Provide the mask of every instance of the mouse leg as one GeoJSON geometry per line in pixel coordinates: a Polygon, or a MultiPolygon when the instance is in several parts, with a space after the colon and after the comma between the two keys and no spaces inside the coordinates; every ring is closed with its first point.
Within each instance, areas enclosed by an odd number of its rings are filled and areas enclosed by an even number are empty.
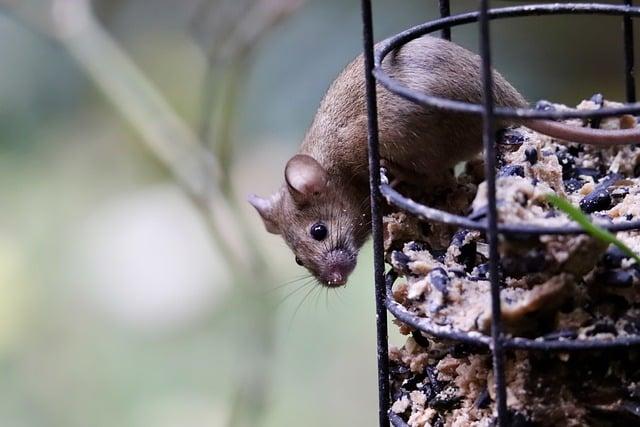
{"type": "Polygon", "coordinates": [[[409,174],[403,171],[400,167],[385,159],[381,159],[380,162],[381,167],[386,169],[389,175],[390,180],[389,184],[392,188],[397,189],[397,187],[403,183],[409,183],[410,181],[409,174]]]}

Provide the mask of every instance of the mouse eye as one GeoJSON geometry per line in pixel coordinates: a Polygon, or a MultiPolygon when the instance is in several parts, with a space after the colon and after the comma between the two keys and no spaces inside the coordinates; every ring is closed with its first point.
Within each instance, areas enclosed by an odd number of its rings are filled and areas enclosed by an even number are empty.
{"type": "Polygon", "coordinates": [[[316,240],[320,241],[324,240],[327,236],[328,232],[327,228],[324,224],[320,223],[316,223],[311,227],[310,232],[311,236],[316,240]]]}
{"type": "Polygon", "coordinates": [[[298,265],[303,266],[303,264],[301,260],[297,257],[295,257],[295,261],[298,265]]]}

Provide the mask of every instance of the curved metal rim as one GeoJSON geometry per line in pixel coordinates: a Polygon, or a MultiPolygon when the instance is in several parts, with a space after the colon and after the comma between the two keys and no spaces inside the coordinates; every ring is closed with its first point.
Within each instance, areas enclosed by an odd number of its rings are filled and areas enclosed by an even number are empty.
{"type": "MultiPolygon", "coordinates": [[[[423,35],[447,28],[479,21],[479,12],[469,12],[435,20],[415,26],[381,42],[375,53],[375,64],[373,73],[377,81],[384,87],[397,95],[423,106],[479,115],[484,111],[482,105],[447,99],[429,95],[415,91],[401,84],[385,73],[381,67],[382,61],[393,50],[423,35]]],[[[602,4],[569,3],[567,4],[542,4],[515,6],[488,10],[489,19],[499,19],[528,16],[572,14],[596,14],[622,16],[640,17],[640,7],[602,4]]],[[[498,107],[494,107],[494,116],[504,118],[536,118],[540,119],[599,118],[640,113],[640,101],[616,108],[603,108],[596,110],[539,111],[534,109],[498,107]]]]}
{"type": "MultiPolygon", "coordinates": [[[[424,220],[433,221],[473,230],[487,231],[488,226],[485,222],[475,221],[462,216],[453,214],[437,209],[420,204],[404,196],[392,188],[387,184],[382,184],[380,187],[381,192],[389,204],[418,217],[424,220]]],[[[498,233],[510,236],[518,236],[549,235],[553,234],[560,235],[569,235],[586,234],[586,231],[580,225],[573,223],[569,225],[548,227],[538,226],[524,223],[522,224],[498,224],[498,233]]],[[[635,221],[627,221],[622,223],[608,224],[598,224],[600,227],[612,232],[631,231],[635,231],[640,230],[640,220],[635,221]]]]}
{"type": "MultiPolygon", "coordinates": [[[[395,301],[393,297],[391,287],[398,276],[392,271],[385,276],[386,288],[386,307],[397,319],[431,336],[488,347],[491,345],[491,336],[474,331],[468,332],[445,326],[435,325],[426,318],[417,316],[408,311],[405,307],[395,301]]],[[[573,351],[620,348],[640,345],[640,335],[635,335],[622,338],[616,338],[608,340],[596,339],[590,340],[580,339],[549,341],[545,341],[540,338],[534,339],[515,337],[503,337],[503,343],[505,348],[511,349],[557,351],[573,351]]]]}

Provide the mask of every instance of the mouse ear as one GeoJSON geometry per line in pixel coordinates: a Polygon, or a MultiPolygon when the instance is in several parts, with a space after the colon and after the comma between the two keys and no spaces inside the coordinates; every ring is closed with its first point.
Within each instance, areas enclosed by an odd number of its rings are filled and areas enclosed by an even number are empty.
{"type": "Polygon", "coordinates": [[[294,155],[288,162],[285,168],[285,179],[291,194],[296,202],[302,202],[307,200],[311,197],[322,193],[326,187],[327,183],[327,172],[315,159],[307,155],[294,155]]]}
{"type": "Polygon", "coordinates": [[[280,193],[277,193],[267,199],[254,195],[250,195],[248,198],[249,203],[257,210],[261,217],[268,232],[275,234],[281,234],[280,227],[277,221],[276,214],[277,205],[280,197],[280,193]]]}

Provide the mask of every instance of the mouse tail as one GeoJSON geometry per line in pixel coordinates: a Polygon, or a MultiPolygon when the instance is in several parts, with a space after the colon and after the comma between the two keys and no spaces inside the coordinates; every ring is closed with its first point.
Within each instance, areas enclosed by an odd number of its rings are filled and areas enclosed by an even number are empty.
{"type": "Polygon", "coordinates": [[[564,123],[548,120],[537,120],[531,119],[523,122],[525,126],[535,131],[557,139],[573,142],[592,145],[607,146],[620,145],[636,143],[640,143],[640,127],[636,127],[628,129],[610,130],[598,129],[569,125],[564,123]]]}

